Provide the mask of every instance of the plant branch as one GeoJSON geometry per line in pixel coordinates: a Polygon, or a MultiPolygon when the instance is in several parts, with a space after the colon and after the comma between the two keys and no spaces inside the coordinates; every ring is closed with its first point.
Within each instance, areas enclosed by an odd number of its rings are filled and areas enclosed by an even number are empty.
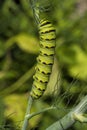
{"type": "Polygon", "coordinates": [[[28,104],[26,112],[24,121],[23,125],[22,130],[26,130],[26,129],[28,125],[28,118],[27,120],[26,115],[30,115],[30,112],[33,101],[32,97],[30,95],[29,101],[28,99],[28,104]]]}
{"type": "MultiPolygon", "coordinates": [[[[61,119],[57,121],[47,128],[45,129],[48,130],[65,130],[72,126],[77,120],[80,121],[81,116],[80,119],[78,115],[83,114],[87,111],[87,96],[85,96],[78,105],[74,108],[66,115],[61,119]],[[78,118],[76,118],[77,115],[78,118]]],[[[86,122],[87,120],[84,116],[83,121],[84,122],[86,122]]]]}
{"type": "Polygon", "coordinates": [[[41,111],[30,114],[26,115],[26,117],[28,120],[35,116],[40,114],[49,110],[56,109],[58,108],[52,106],[51,107],[41,110],[41,111]]]}

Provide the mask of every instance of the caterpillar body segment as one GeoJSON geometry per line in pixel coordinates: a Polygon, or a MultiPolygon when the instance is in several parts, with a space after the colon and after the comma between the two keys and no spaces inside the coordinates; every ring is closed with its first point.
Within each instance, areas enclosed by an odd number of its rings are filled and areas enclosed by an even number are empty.
{"type": "Polygon", "coordinates": [[[33,99],[37,99],[41,97],[43,94],[43,92],[46,90],[43,91],[39,89],[38,89],[34,86],[33,85],[33,90],[31,94],[31,96],[33,99]]]}
{"type": "Polygon", "coordinates": [[[33,77],[34,81],[33,82],[33,86],[31,92],[31,96],[33,99],[37,99],[41,97],[46,89],[47,85],[49,81],[50,75],[52,71],[52,67],[54,62],[55,44],[56,34],[55,30],[51,22],[47,20],[41,20],[39,24],[39,29],[40,43],[40,47],[39,56],[37,58],[37,64],[35,68],[35,73],[33,77]]]}
{"type": "Polygon", "coordinates": [[[54,32],[49,32],[51,31],[46,32],[46,30],[43,34],[42,32],[40,39],[43,39],[48,41],[55,40],[55,36],[54,32]]]}
{"type": "Polygon", "coordinates": [[[53,45],[54,40],[52,41],[53,40],[49,41],[49,42],[43,39],[43,40],[40,41],[40,46],[43,48],[55,48],[55,44],[53,45]]]}
{"type": "Polygon", "coordinates": [[[40,72],[39,71],[38,69],[37,73],[35,73],[34,77],[33,75],[34,80],[44,83],[48,83],[49,75],[46,75],[40,72]]]}
{"type": "Polygon", "coordinates": [[[46,65],[38,63],[36,67],[35,66],[36,71],[40,71],[40,73],[42,73],[46,75],[50,74],[51,73],[51,69],[50,65],[46,65]],[[45,68],[45,69],[44,70],[44,68],[45,68]]]}
{"type": "Polygon", "coordinates": [[[46,83],[43,83],[38,81],[34,81],[33,84],[37,89],[38,87],[38,90],[45,91],[46,87],[46,83]]]}
{"type": "Polygon", "coordinates": [[[49,48],[51,49],[47,48],[40,48],[40,54],[43,55],[49,56],[53,56],[55,52],[54,49],[55,48],[49,48]]]}
{"type": "MultiPolygon", "coordinates": [[[[44,55],[40,55],[37,57],[37,61],[42,64],[49,65],[53,65],[54,59],[54,57],[52,56],[44,56],[46,55],[42,56],[44,55]]],[[[45,69],[45,68],[44,67],[44,69],[45,69]]]]}

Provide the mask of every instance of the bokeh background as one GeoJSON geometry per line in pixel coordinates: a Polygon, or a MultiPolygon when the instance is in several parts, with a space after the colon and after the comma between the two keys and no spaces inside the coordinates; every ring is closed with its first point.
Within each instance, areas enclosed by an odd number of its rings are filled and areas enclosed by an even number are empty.
{"type": "MultiPolygon", "coordinates": [[[[49,2],[50,11],[45,9],[44,14],[47,18],[51,19],[56,29],[56,33],[57,37],[56,39],[55,60],[53,72],[46,92],[42,98],[38,100],[33,103],[32,112],[42,110],[40,109],[48,107],[53,104],[58,106],[57,110],[50,111],[35,117],[31,119],[29,123],[30,129],[35,130],[43,130],[47,127],[70,111],[70,109],[76,105],[85,94],[87,94],[87,0],[55,0],[53,1],[49,0],[45,0],[45,2],[40,4],[40,6],[47,5],[49,2]]],[[[39,38],[37,25],[32,9],[30,4],[28,0],[2,0],[0,3],[0,129],[3,130],[16,130],[16,129],[20,130],[22,125],[27,105],[28,98],[30,91],[32,87],[33,78],[32,77],[34,73],[34,67],[36,63],[36,58],[39,52],[39,38]]],[[[82,124],[78,122],[68,130],[87,130],[87,124],[82,124]]],[[[40,0],[37,2],[41,2],[40,0]]]]}

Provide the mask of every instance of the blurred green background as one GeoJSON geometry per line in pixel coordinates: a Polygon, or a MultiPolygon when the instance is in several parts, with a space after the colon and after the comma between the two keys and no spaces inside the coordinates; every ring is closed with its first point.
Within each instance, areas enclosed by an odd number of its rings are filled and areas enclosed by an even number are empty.
{"type": "MultiPolygon", "coordinates": [[[[56,29],[56,34],[57,36],[55,53],[56,57],[52,75],[52,79],[49,83],[47,90],[43,97],[39,100],[35,101],[32,108],[32,111],[38,111],[49,106],[49,105],[56,104],[60,109],[47,112],[31,119],[29,123],[30,129],[39,130],[43,130],[54,122],[59,119],[68,112],[70,108],[74,107],[76,103],[78,103],[81,98],[87,93],[86,85],[87,85],[87,0],[53,0],[55,1],[48,0],[44,0],[50,4],[50,11],[44,11],[44,16],[45,14],[47,18],[51,19],[56,29]],[[54,91],[55,86],[57,86],[57,90],[54,91]]],[[[39,50],[39,39],[37,25],[33,13],[32,9],[28,0],[4,0],[0,2],[0,129],[3,130],[16,130],[16,129],[20,130],[22,124],[26,109],[28,98],[32,85],[33,80],[32,77],[34,73],[34,67],[36,63],[36,58],[38,54],[39,50]]],[[[87,125],[85,124],[76,123],[73,127],[68,130],[87,130],[87,125]]],[[[40,3],[40,6],[47,5],[44,1],[45,4],[40,3]]],[[[40,0],[37,1],[41,2],[40,0]]]]}

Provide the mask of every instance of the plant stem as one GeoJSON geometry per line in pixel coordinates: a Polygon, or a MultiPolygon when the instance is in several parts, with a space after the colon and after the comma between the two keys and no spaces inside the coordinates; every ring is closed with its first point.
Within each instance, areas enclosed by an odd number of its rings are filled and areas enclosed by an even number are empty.
{"type": "Polygon", "coordinates": [[[26,115],[29,115],[30,113],[31,108],[33,101],[33,99],[31,97],[30,95],[27,108],[26,112],[24,121],[23,125],[22,130],[26,130],[28,125],[28,118],[26,118],[26,115]]]}
{"type": "Polygon", "coordinates": [[[58,108],[52,106],[50,107],[49,107],[38,112],[37,112],[30,114],[26,115],[26,117],[28,120],[35,116],[40,114],[49,110],[56,109],[58,108]]]}
{"type": "Polygon", "coordinates": [[[74,114],[78,114],[76,115],[81,114],[82,114],[87,111],[87,96],[85,96],[77,106],[73,109],[66,115],[61,119],[57,121],[47,128],[46,130],[65,130],[72,126],[76,121],[75,116],[74,118],[74,114]]]}

